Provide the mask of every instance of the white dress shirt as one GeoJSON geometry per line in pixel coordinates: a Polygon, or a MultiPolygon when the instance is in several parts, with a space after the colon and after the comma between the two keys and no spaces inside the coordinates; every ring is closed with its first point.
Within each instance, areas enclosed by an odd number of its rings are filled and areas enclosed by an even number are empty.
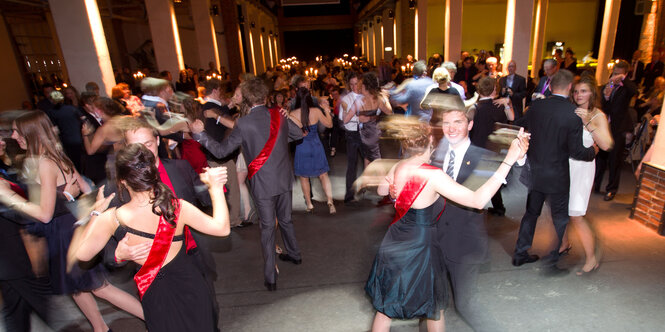
{"type": "Polygon", "coordinates": [[[462,143],[461,141],[457,148],[453,148],[449,143],[448,149],[448,153],[447,151],[442,167],[445,174],[448,167],[449,162],[450,158],[450,151],[454,151],[455,155],[454,162],[453,174],[454,174],[453,180],[457,179],[464,157],[471,143],[470,139],[467,137],[462,143]]]}
{"type": "MultiPolygon", "coordinates": [[[[340,111],[338,115],[340,120],[343,122],[344,118],[344,113],[348,112],[356,101],[361,102],[363,97],[362,95],[354,92],[350,92],[342,97],[340,105],[341,113],[340,111]],[[346,103],[346,109],[342,106],[346,103]]],[[[344,124],[345,130],[350,131],[358,131],[358,122],[359,124],[358,116],[354,115],[348,123],[344,124]]]]}

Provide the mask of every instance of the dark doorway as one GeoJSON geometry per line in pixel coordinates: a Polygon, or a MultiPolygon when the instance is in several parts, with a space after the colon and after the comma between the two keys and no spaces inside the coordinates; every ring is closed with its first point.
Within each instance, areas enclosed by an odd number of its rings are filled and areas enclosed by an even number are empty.
{"type": "Polygon", "coordinates": [[[342,29],[338,30],[318,30],[296,31],[284,31],[285,57],[295,56],[299,59],[308,61],[313,59],[317,56],[323,56],[340,57],[344,54],[353,54],[353,29],[342,29]]]}

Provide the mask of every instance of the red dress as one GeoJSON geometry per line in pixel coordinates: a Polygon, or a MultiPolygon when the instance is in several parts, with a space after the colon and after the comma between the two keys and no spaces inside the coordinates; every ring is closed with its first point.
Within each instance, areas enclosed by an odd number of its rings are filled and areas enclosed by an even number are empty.
{"type": "Polygon", "coordinates": [[[201,144],[196,141],[192,139],[185,139],[182,143],[182,159],[187,160],[198,175],[204,172],[204,168],[209,166],[208,164],[206,156],[202,149],[201,144]]]}

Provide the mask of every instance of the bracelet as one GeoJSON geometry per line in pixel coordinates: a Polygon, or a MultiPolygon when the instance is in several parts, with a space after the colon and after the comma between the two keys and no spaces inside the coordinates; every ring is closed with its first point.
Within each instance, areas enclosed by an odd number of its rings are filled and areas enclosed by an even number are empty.
{"type": "Polygon", "coordinates": [[[504,161],[500,162],[512,168],[514,164],[509,164],[504,161]]]}
{"type": "Polygon", "coordinates": [[[95,210],[91,211],[90,216],[91,217],[95,216],[99,216],[102,214],[98,211],[95,210]]]}

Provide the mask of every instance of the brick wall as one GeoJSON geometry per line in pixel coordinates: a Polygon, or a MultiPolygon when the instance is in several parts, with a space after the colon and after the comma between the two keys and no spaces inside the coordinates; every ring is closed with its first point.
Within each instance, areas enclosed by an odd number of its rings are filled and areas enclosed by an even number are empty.
{"type": "Polygon", "coordinates": [[[642,169],[635,193],[630,216],[633,219],[655,230],[661,235],[665,235],[665,175],[665,168],[649,163],[644,163],[642,169]]]}

